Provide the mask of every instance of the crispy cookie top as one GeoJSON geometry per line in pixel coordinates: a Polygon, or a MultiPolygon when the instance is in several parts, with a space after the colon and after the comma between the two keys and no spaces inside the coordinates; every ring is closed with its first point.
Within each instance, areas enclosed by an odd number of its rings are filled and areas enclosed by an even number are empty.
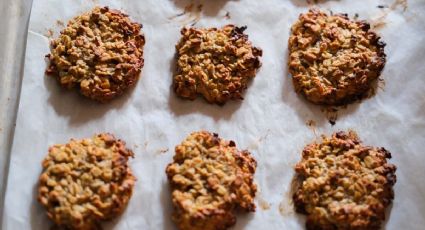
{"type": "Polygon", "coordinates": [[[349,103],[365,96],[371,89],[374,82],[378,79],[386,61],[384,50],[385,45],[375,33],[371,31],[368,23],[364,22],[350,20],[346,15],[339,14],[330,16],[325,13],[318,10],[311,10],[308,12],[300,15],[299,20],[292,26],[291,33],[289,40],[289,70],[293,78],[293,81],[296,91],[302,94],[313,103],[331,105],[339,105],[349,103]]]}
{"type": "Polygon", "coordinates": [[[314,143],[305,147],[302,154],[302,160],[296,165],[295,169],[301,181],[293,197],[295,206],[297,211],[308,215],[306,224],[308,229],[324,229],[328,230],[345,229],[379,229],[381,223],[385,218],[385,209],[391,202],[394,196],[393,187],[396,181],[396,166],[387,162],[387,158],[391,158],[390,152],[382,148],[363,146],[355,133],[351,131],[347,133],[339,131],[330,137],[323,137],[322,143],[314,143]]]}
{"type": "Polygon", "coordinates": [[[261,65],[259,58],[263,54],[260,48],[253,47],[246,34],[242,33],[247,27],[237,27],[233,25],[227,25],[220,29],[214,28],[203,29],[189,28],[183,28],[181,31],[182,37],[176,46],[177,54],[177,69],[174,79],[174,88],[177,94],[184,98],[195,99],[199,93],[210,103],[223,104],[230,99],[242,99],[242,93],[245,90],[250,79],[254,78],[257,70],[261,65]]]}
{"type": "Polygon", "coordinates": [[[48,217],[54,221],[57,225],[66,227],[70,229],[95,229],[101,220],[107,220],[121,213],[127,204],[131,196],[135,181],[135,177],[133,176],[128,164],[128,158],[133,156],[133,152],[125,147],[125,142],[115,139],[113,135],[109,134],[100,134],[91,138],[79,140],[72,140],[66,144],[53,145],[49,149],[49,153],[42,163],[43,171],[39,180],[39,188],[38,199],[41,204],[46,208],[48,217]]]}
{"type": "Polygon", "coordinates": [[[144,63],[143,56],[143,47],[145,43],[145,39],[143,34],[141,34],[141,24],[131,22],[128,16],[116,10],[112,10],[107,7],[100,8],[96,7],[91,11],[76,17],[69,21],[67,26],[61,33],[59,37],[51,42],[51,53],[47,55],[51,63],[45,73],[56,76],[60,84],[66,88],[78,88],[83,95],[92,99],[102,102],[108,101],[123,93],[128,88],[136,83],[144,63]]]}
{"type": "Polygon", "coordinates": [[[168,165],[166,172],[170,183],[172,187],[172,198],[175,209],[173,217],[179,228],[183,230],[189,229],[194,230],[200,229],[207,230],[211,230],[226,229],[235,224],[236,219],[233,213],[235,208],[240,208],[246,211],[255,211],[255,205],[253,200],[256,192],[256,186],[253,181],[253,175],[256,169],[256,161],[253,159],[248,151],[239,151],[236,147],[234,141],[227,141],[219,138],[217,134],[212,134],[205,131],[191,133],[175,150],[174,162],[168,165]]]}

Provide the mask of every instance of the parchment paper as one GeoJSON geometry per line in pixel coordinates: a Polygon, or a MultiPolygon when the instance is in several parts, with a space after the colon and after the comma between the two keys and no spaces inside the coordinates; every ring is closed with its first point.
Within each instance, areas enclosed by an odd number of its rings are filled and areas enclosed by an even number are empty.
{"type": "Polygon", "coordinates": [[[34,0],[30,22],[24,76],[8,179],[3,229],[48,229],[52,224],[47,218],[43,209],[36,201],[37,180],[41,170],[41,162],[51,144],[65,143],[71,138],[85,138],[101,132],[109,132],[126,141],[137,155],[130,163],[138,180],[128,207],[123,215],[104,225],[105,229],[176,229],[171,221],[172,204],[164,170],[174,154],[174,146],[181,142],[190,132],[204,129],[219,133],[223,138],[235,140],[239,148],[250,150],[259,162],[255,180],[260,190],[256,197],[257,210],[254,214],[239,215],[235,229],[304,229],[304,218],[293,211],[291,203],[291,183],[294,173],[293,167],[299,159],[303,146],[318,138],[321,134],[350,129],[356,130],[365,144],[385,147],[393,153],[392,163],[398,166],[395,199],[387,217],[386,229],[422,229],[425,225],[424,140],[425,128],[425,79],[423,75],[425,71],[425,1],[409,0],[406,8],[400,0],[327,1],[314,4],[323,10],[344,13],[371,21],[387,45],[385,49],[388,60],[382,76],[385,80],[385,86],[379,88],[376,96],[339,110],[337,123],[333,127],[320,107],[311,104],[295,93],[287,69],[287,43],[290,27],[300,14],[314,5],[302,0],[263,0],[193,1],[192,12],[177,17],[191,1],[148,0],[138,1],[34,0]],[[57,35],[69,19],[96,6],[107,6],[125,11],[135,21],[142,23],[147,42],[145,48],[145,64],[139,81],[132,91],[108,104],[97,104],[79,96],[76,92],[61,89],[54,78],[44,76],[46,62],[43,56],[49,52],[49,37],[57,35]],[[230,23],[248,26],[247,32],[253,44],[263,49],[262,66],[245,95],[245,100],[229,102],[224,106],[210,105],[200,98],[194,101],[178,100],[171,88],[175,49],[182,25],[195,23],[197,27],[221,26],[230,23]]]}

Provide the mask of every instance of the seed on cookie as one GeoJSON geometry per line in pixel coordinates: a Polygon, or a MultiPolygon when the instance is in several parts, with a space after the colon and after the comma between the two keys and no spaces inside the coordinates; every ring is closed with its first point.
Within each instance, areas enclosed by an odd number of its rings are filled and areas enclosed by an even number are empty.
{"type": "Polygon", "coordinates": [[[330,105],[344,105],[365,97],[371,92],[384,67],[386,60],[384,49],[385,44],[381,41],[379,36],[370,30],[370,26],[367,22],[350,20],[345,14],[328,15],[314,8],[306,13],[300,15],[298,21],[292,26],[289,41],[289,60],[288,67],[293,79],[293,84],[297,92],[303,95],[310,101],[317,104],[330,105]]]}
{"type": "Polygon", "coordinates": [[[309,144],[303,149],[301,161],[295,166],[297,186],[293,199],[296,211],[307,215],[306,229],[346,230],[359,229],[380,229],[380,225],[385,218],[385,211],[392,201],[394,197],[393,187],[396,182],[396,166],[387,162],[392,154],[385,149],[363,145],[354,131],[348,132],[338,132],[329,137],[323,136],[322,142],[309,144]]]}
{"type": "Polygon", "coordinates": [[[129,88],[135,85],[139,77],[142,68],[144,64],[143,53],[143,48],[145,43],[145,39],[141,29],[142,25],[131,21],[128,16],[117,10],[113,10],[106,7],[101,8],[97,7],[91,11],[76,17],[69,21],[66,28],[62,30],[58,38],[51,41],[51,53],[46,56],[49,58],[50,64],[45,73],[56,77],[62,87],[69,89],[77,88],[81,94],[87,97],[100,102],[106,102],[122,94],[129,88]]]}
{"type": "Polygon", "coordinates": [[[113,218],[122,213],[128,202],[131,197],[136,178],[133,175],[128,163],[128,158],[133,156],[133,152],[125,147],[125,142],[118,140],[111,134],[104,133],[86,139],[78,140],[71,139],[67,144],[58,144],[50,147],[48,154],[42,163],[43,170],[39,179],[38,196],[38,200],[47,212],[47,216],[58,226],[68,229],[98,229],[101,221],[108,220],[113,218]]]}
{"type": "Polygon", "coordinates": [[[256,169],[256,162],[248,151],[241,151],[237,149],[234,142],[221,139],[217,134],[213,134],[205,131],[191,133],[180,145],[175,147],[175,155],[172,162],[166,167],[166,172],[172,191],[172,200],[175,210],[172,218],[180,230],[223,230],[232,226],[236,223],[235,210],[238,209],[250,212],[255,211],[254,199],[256,191],[256,186],[252,179],[256,169]]]}
{"type": "Polygon", "coordinates": [[[233,25],[227,25],[222,28],[206,28],[202,29],[192,28],[183,28],[181,31],[182,37],[176,46],[177,58],[177,68],[173,81],[174,89],[178,96],[193,100],[200,94],[210,103],[223,104],[232,99],[243,99],[243,94],[250,80],[255,77],[257,71],[261,65],[259,57],[263,55],[261,49],[254,47],[248,39],[248,35],[244,34],[245,27],[237,27],[233,25]]]}

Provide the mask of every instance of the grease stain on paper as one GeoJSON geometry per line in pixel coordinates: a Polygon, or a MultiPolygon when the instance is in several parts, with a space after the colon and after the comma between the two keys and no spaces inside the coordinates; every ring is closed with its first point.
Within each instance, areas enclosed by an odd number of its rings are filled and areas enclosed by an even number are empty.
{"type": "Polygon", "coordinates": [[[262,142],[267,139],[270,134],[271,130],[269,129],[267,129],[266,133],[255,140],[249,145],[248,149],[253,150],[257,150],[262,142]]]}
{"type": "Polygon", "coordinates": [[[388,15],[391,11],[396,10],[400,5],[402,8],[404,13],[408,8],[408,4],[407,0],[395,0],[389,7],[385,5],[378,5],[377,7],[383,10],[383,12],[379,13],[381,14],[370,20],[371,22],[371,27],[374,29],[379,29],[383,27],[388,23],[386,20],[388,15]]]}
{"type": "Polygon", "coordinates": [[[193,26],[200,20],[203,6],[204,5],[200,4],[194,5],[196,4],[192,1],[191,3],[184,7],[184,11],[183,12],[178,14],[171,17],[169,17],[169,20],[179,19],[178,21],[184,25],[188,25],[189,23],[192,27],[193,26]]]}

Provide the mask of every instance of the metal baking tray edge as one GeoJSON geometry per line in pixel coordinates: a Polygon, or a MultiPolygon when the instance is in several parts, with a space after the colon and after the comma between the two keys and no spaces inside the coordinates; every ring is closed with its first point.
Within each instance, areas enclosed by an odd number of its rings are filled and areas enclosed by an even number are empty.
{"type": "Polygon", "coordinates": [[[4,201],[8,175],[10,156],[13,140],[20,95],[21,85],[23,75],[27,37],[30,14],[33,0],[4,0],[0,2],[0,34],[0,125],[0,214],[0,229],[2,228],[3,220],[4,201]]]}

